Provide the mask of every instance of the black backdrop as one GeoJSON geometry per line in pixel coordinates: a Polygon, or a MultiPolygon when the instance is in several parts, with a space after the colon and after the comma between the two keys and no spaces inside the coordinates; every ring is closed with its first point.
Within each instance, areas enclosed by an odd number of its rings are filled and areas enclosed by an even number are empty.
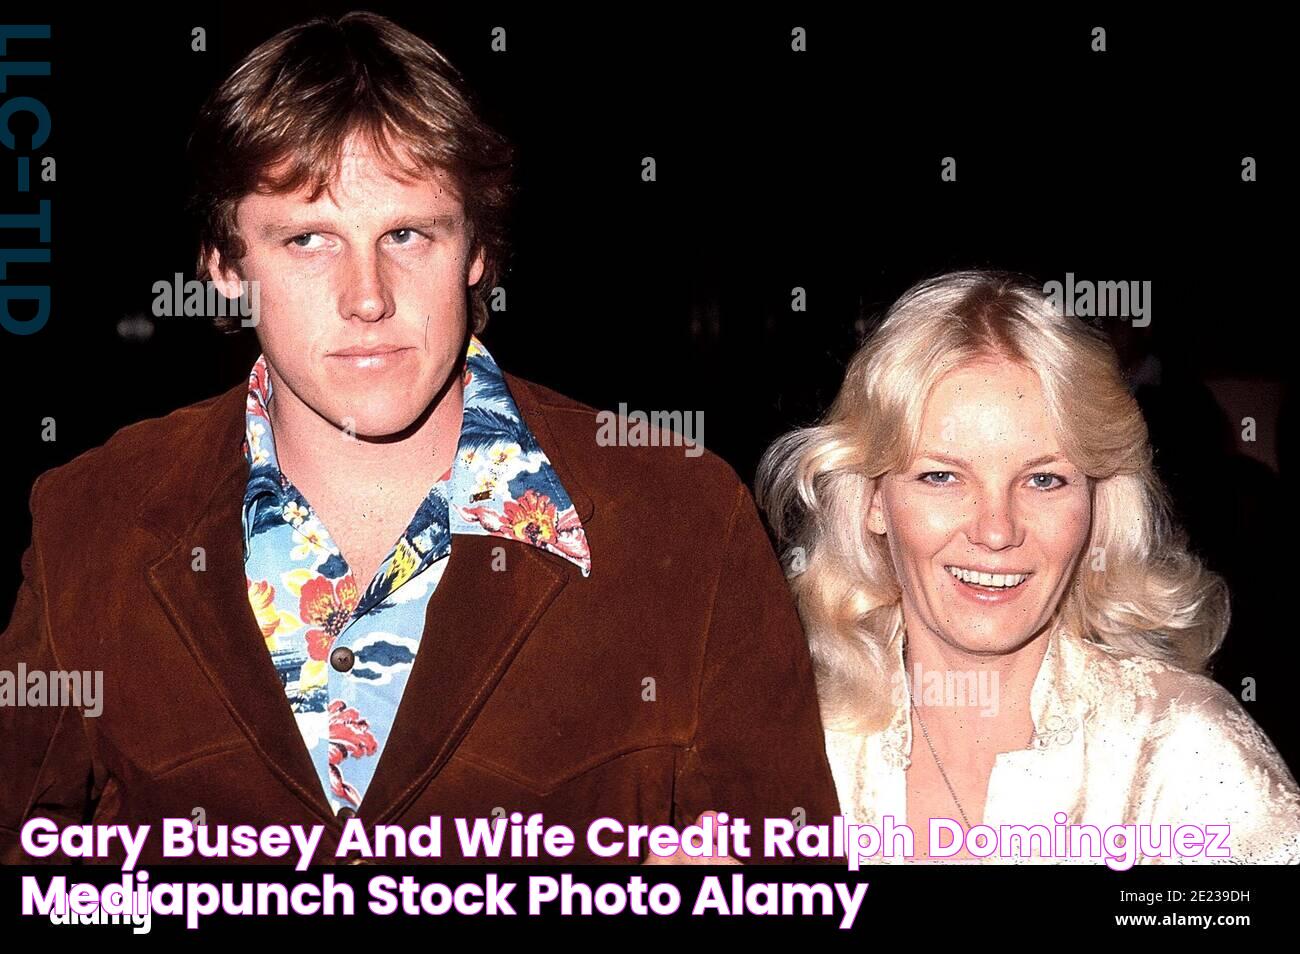
{"type": "MultiPolygon", "coordinates": [[[[917,278],[967,265],[1153,283],[1152,323],[1129,341],[1133,362],[1155,355],[1164,369],[1161,387],[1142,391],[1162,469],[1200,553],[1231,582],[1235,619],[1215,676],[1238,695],[1244,676],[1257,679],[1258,701],[1244,703],[1297,768],[1300,744],[1289,705],[1298,652],[1284,612],[1287,531],[1293,524],[1286,339],[1293,202],[1284,181],[1281,29],[1263,21],[1150,21],[1104,9],[1049,14],[855,13],[790,3],[742,13],[650,5],[603,13],[370,4],[436,44],[465,72],[488,117],[519,145],[522,160],[506,312],[495,315],[484,339],[503,366],[595,406],[704,410],[706,443],[749,481],[762,449],[783,429],[810,422],[834,395],[845,362],[872,318],[917,278]],[[1258,447],[1240,441],[1241,409],[1264,422],[1258,447]],[[1231,409],[1216,400],[1211,382],[1236,381],[1231,409]],[[939,182],[940,157],[957,157],[958,182],[939,182]],[[1246,155],[1258,160],[1259,182],[1242,183],[1239,164],[1246,155]],[[807,27],[808,53],[790,53],[790,29],[807,27]],[[641,182],[641,157],[656,157],[658,182],[641,182]],[[1107,28],[1107,52],[1090,51],[1091,27],[1107,28]],[[790,311],[792,287],[807,289],[808,312],[790,311]],[[490,50],[490,30],[506,27],[507,53],[490,50]]],[[[3,396],[11,424],[4,480],[13,517],[0,540],[0,608],[7,620],[29,531],[26,501],[34,476],[107,439],[118,427],[218,393],[239,381],[257,352],[251,335],[223,337],[195,319],[160,319],[146,341],[120,335],[123,317],[149,313],[154,281],[192,275],[193,235],[180,209],[186,186],[184,143],[199,103],[241,57],[273,32],[316,13],[345,13],[347,4],[193,4],[185,11],[8,10],[6,22],[51,22],[53,76],[40,87],[54,127],[41,153],[57,157],[58,182],[33,186],[53,203],[53,315],[34,336],[3,335],[3,396]],[[207,52],[189,49],[194,26],[207,29],[207,52]],[[40,440],[44,418],[56,419],[57,441],[40,440]]],[[[8,193],[4,211],[31,212],[35,198],[8,193]]],[[[88,569],[113,555],[86,553],[88,569]]]]}

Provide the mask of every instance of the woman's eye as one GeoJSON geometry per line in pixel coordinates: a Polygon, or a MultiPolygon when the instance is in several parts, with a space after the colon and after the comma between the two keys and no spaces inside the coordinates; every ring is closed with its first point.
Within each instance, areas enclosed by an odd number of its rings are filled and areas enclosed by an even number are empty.
{"type": "MultiPolygon", "coordinates": [[[[1060,483],[1056,485],[1035,484],[1035,489],[1044,490],[1054,490],[1066,485],[1067,481],[1058,475],[1049,473],[1031,475],[1031,481],[1043,479],[1049,482],[1054,480],[1060,483]]],[[[932,486],[945,486],[951,484],[950,480],[929,479],[933,478],[945,478],[954,476],[952,472],[936,471],[938,472],[928,472],[920,476],[919,480],[932,486]]]]}
{"type": "Polygon", "coordinates": [[[951,476],[951,472],[928,472],[921,475],[919,479],[923,482],[935,486],[947,485],[948,481],[936,482],[926,479],[933,476],[951,476]]]}
{"type": "MultiPolygon", "coordinates": [[[[1055,480],[1060,481],[1060,486],[1066,486],[1066,481],[1058,475],[1046,473],[1032,475],[1031,480],[1036,480],[1040,478],[1045,478],[1049,480],[1055,480]]],[[[1038,485],[1037,489],[1046,490],[1058,489],[1059,487],[1038,485]]]]}

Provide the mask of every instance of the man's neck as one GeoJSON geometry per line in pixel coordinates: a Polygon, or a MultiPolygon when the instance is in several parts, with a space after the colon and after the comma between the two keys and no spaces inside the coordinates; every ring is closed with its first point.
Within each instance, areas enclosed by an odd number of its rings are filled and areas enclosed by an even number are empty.
{"type": "Polygon", "coordinates": [[[423,494],[452,466],[460,436],[463,408],[463,384],[458,371],[427,413],[405,433],[379,441],[351,435],[301,402],[271,368],[272,399],[268,411],[273,429],[276,454],[282,472],[300,489],[323,488],[330,492],[346,487],[351,495],[363,500],[414,489],[423,494]]]}

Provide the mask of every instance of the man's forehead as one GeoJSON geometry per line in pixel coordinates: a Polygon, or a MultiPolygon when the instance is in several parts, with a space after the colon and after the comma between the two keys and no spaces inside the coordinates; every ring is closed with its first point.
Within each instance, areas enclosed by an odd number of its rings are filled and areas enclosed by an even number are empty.
{"type": "Polygon", "coordinates": [[[335,179],[351,177],[379,177],[414,183],[427,182],[443,187],[448,178],[443,170],[435,168],[431,169],[423,167],[407,148],[399,143],[392,146],[392,155],[376,150],[366,139],[354,136],[348,139],[342,147],[335,173],[335,179]]]}
{"type": "MultiPolygon", "coordinates": [[[[355,132],[347,137],[339,148],[337,158],[323,183],[324,187],[317,199],[326,198],[329,193],[383,190],[389,193],[403,192],[428,194],[448,204],[459,204],[453,179],[445,169],[421,163],[401,140],[390,134],[385,136],[383,149],[377,148],[368,136],[355,132]]],[[[261,178],[263,183],[285,182],[302,158],[291,154],[268,166],[261,178]]],[[[304,204],[310,203],[312,193],[320,183],[319,175],[311,176],[292,193],[266,190],[262,194],[280,195],[304,204]]]]}
{"type": "Polygon", "coordinates": [[[459,220],[463,215],[463,208],[448,173],[438,169],[422,170],[415,175],[380,157],[355,155],[342,157],[338,168],[314,197],[315,182],[305,182],[294,191],[262,190],[244,197],[239,206],[239,218],[278,218],[325,215],[342,211],[383,217],[390,215],[415,215],[459,220]]]}

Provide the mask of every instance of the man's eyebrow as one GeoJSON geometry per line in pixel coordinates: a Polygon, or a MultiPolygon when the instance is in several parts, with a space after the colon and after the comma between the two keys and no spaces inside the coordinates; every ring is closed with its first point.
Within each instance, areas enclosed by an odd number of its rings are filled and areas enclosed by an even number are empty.
{"type": "MultiPolygon", "coordinates": [[[[1046,454],[1023,462],[1022,468],[1037,466],[1054,463],[1069,463],[1059,452],[1054,454],[1046,454]]],[[[970,466],[969,462],[962,459],[942,454],[926,452],[918,455],[918,459],[924,459],[959,466],[970,466]]]]}
{"type": "MultiPolygon", "coordinates": [[[[260,236],[265,239],[287,238],[314,232],[332,232],[338,229],[337,223],[325,220],[306,220],[299,222],[272,222],[264,224],[259,230],[260,236]]],[[[387,232],[403,228],[432,231],[442,228],[454,228],[462,222],[463,216],[457,214],[447,213],[432,215],[421,214],[396,217],[385,226],[384,231],[387,232]]]]}

